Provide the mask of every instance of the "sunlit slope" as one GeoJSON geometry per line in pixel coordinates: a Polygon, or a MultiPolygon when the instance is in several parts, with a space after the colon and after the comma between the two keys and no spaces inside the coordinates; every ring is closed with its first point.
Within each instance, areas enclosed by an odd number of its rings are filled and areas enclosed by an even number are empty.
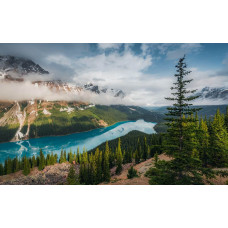
{"type": "Polygon", "coordinates": [[[108,126],[121,121],[143,119],[146,121],[159,122],[163,119],[163,115],[152,112],[136,106],[128,106],[114,105],[110,106],[96,105],[74,102],[59,102],[37,101],[32,101],[28,102],[10,103],[1,106],[0,131],[0,141],[2,142],[19,140],[52,135],[63,135],[78,132],[86,131],[97,128],[108,126]]]}

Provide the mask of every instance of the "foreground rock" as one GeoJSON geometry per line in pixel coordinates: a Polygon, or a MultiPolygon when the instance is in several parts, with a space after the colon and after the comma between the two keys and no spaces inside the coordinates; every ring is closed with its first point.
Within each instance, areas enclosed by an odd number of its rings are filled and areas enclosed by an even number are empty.
{"type": "Polygon", "coordinates": [[[52,166],[46,166],[44,170],[40,171],[39,172],[38,168],[34,168],[28,176],[24,176],[22,172],[22,171],[16,173],[3,176],[0,177],[0,184],[5,185],[57,185],[66,184],[66,181],[70,165],[69,163],[63,163],[61,164],[56,164],[52,166]]]}

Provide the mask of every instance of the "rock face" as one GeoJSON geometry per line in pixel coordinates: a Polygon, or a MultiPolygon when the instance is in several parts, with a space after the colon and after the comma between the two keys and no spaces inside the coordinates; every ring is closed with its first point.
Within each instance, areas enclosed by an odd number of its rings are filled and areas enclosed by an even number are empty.
{"type": "Polygon", "coordinates": [[[98,94],[106,94],[116,97],[123,98],[125,97],[125,93],[121,90],[111,89],[99,87],[98,85],[94,85],[91,83],[89,83],[84,85],[84,89],[92,92],[98,94]]]}
{"type": "MultiPolygon", "coordinates": [[[[71,165],[71,164],[67,163],[57,164],[59,163],[56,164],[51,166],[47,166],[44,170],[40,171],[39,172],[37,168],[34,168],[28,176],[24,176],[21,171],[17,173],[7,175],[3,176],[0,177],[0,184],[3,185],[59,185],[66,184],[67,177],[69,169],[71,165]]],[[[76,173],[78,173],[79,169],[78,165],[75,165],[76,173]]]]}
{"type": "Polygon", "coordinates": [[[228,98],[228,88],[223,87],[221,88],[216,88],[206,87],[201,90],[201,91],[196,94],[198,96],[202,99],[218,99],[227,100],[228,98]]]}
{"type": "MultiPolygon", "coordinates": [[[[40,66],[31,60],[19,57],[11,56],[0,56],[0,79],[4,79],[6,81],[23,82],[26,75],[31,74],[42,75],[49,74],[49,72],[45,70],[40,66]]],[[[120,98],[124,98],[126,96],[122,90],[114,89],[109,89],[101,87],[97,85],[90,83],[83,85],[77,85],[64,82],[60,80],[56,80],[46,81],[47,80],[35,81],[30,79],[34,85],[34,86],[38,87],[43,86],[47,87],[53,91],[57,92],[76,93],[83,91],[89,91],[96,94],[107,94],[111,96],[120,98]]],[[[29,80],[29,77],[26,79],[29,80]]]]}
{"type": "Polygon", "coordinates": [[[43,74],[49,74],[49,72],[45,70],[37,64],[32,61],[28,59],[18,57],[10,56],[0,56],[0,78],[11,79],[11,80],[15,78],[20,77],[24,75],[26,75],[30,73],[43,74]]]}

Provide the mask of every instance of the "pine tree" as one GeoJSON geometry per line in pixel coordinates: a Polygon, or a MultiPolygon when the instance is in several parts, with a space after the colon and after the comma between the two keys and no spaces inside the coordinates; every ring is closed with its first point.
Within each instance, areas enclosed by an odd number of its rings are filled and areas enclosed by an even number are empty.
{"type": "Polygon", "coordinates": [[[226,112],[224,122],[226,129],[227,133],[228,131],[228,107],[227,105],[226,112]]]}
{"type": "Polygon", "coordinates": [[[144,161],[147,160],[148,156],[148,151],[147,140],[145,136],[144,138],[144,142],[143,149],[142,158],[144,161]]]}
{"type": "Polygon", "coordinates": [[[13,172],[16,172],[20,170],[18,158],[17,157],[13,159],[13,172]]]}
{"type": "Polygon", "coordinates": [[[109,151],[109,164],[110,168],[113,168],[115,165],[115,156],[114,152],[111,151],[111,148],[109,151]]]}
{"type": "Polygon", "coordinates": [[[71,166],[68,173],[67,180],[67,184],[70,185],[78,185],[79,183],[78,176],[77,176],[73,165],[71,165],[71,166]]]}
{"type": "Polygon", "coordinates": [[[110,180],[111,174],[110,174],[109,159],[109,148],[108,141],[106,141],[106,146],[104,156],[104,166],[103,170],[104,176],[104,181],[109,182],[110,180]]]}
{"type": "Polygon", "coordinates": [[[139,164],[140,162],[140,157],[138,149],[136,149],[135,154],[135,164],[139,164]]]}
{"type": "Polygon", "coordinates": [[[209,150],[210,137],[208,129],[207,124],[203,119],[201,119],[199,127],[199,136],[198,134],[199,140],[199,145],[200,143],[199,152],[199,156],[201,160],[204,167],[207,167],[210,157],[209,150]]]}
{"type": "Polygon", "coordinates": [[[24,158],[24,164],[23,173],[26,177],[30,172],[30,164],[26,156],[26,154],[24,158]]]}
{"type": "Polygon", "coordinates": [[[96,166],[95,155],[91,154],[90,157],[90,184],[95,184],[97,183],[96,176],[96,166]]]}
{"type": "Polygon", "coordinates": [[[4,168],[2,164],[0,162],[0,176],[4,175],[4,168]]]}
{"type": "Polygon", "coordinates": [[[120,174],[122,171],[122,160],[123,162],[121,147],[121,142],[119,137],[117,151],[116,157],[117,155],[117,163],[116,174],[120,174]]]}
{"type": "Polygon", "coordinates": [[[176,81],[173,87],[171,87],[173,97],[165,98],[168,100],[175,102],[172,107],[167,107],[168,111],[166,120],[169,122],[167,124],[168,128],[166,138],[166,153],[172,156],[174,158],[170,161],[158,161],[155,169],[150,169],[153,174],[151,177],[150,184],[203,184],[203,175],[209,178],[212,174],[209,169],[203,168],[200,159],[192,157],[193,149],[198,149],[193,146],[193,138],[195,138],[195,128],[190,128],[197,121],[191,116],[200,109],[190,107],[193,105],[190,102],[197,98],[197,96],[191,95],[197,90],[188,90],[185,86],[193,80],[184,78],[191,72],[186,69],[185,57],[181,58],[176,66],[177,71],[175,75],[176,81]],[[189,116],[186,119],[185,116],[189,116]]]}
{"type": "Polygon", "coordinates": [[[54,164],[57,163],[58,159],[58,155],[56,153],[54,156],[54,164]]]}
{"type": "Polygon", "coordinates": [[[101,183],[102,181],[102,152],[98,150],[100,149],[98,147],[95,152],[95,156],[96,168],[96,179],[97,183],[101,183]]]}
{"type": "Polygon", "coordinates": [[[80,155],[79,146],[77,149],[76,159],[76,163],[80,164],[80,155]]]}
{"type": "Polygon", "coordinates": [[[64,162],[66,162],[67,161],[66,150],[64,150],[64,162]]]}
{"type": "Polygon", "coordinates": [[[158,162],[159,158],[158,157],[158,153],[156,152],[154,156],[155,166],[158,162]]]}
{"type": "Polygon", "coordinates": [[[45,167],[45,159],[42,149],[40,149],[39,163],[39,167],[38,168],[40,171],[44,169],[45,167]]]}
{"type": "Polygon", "coordinates": [[[37,160],[35,156],[36,155],[33,155],[32,160],[32,168],[36,167],[37,165],[37,160]]]}
{"type": "Polygon", "coordinates": [[[133,168],[133,167],[132,165],[130,169],[128,169],[128,174],[127,175],[128,179],[131,179],[138,176],[137,174],[137,170],[133,168]]]}
{"type": "Polygon", "coordinates": [[[76,164],[76,153],[74,151],[73,156],[73,160],[76,164]]]}
{"type": "Polygon", "coordinates": [[[46,164],[48,167],[51,163],[50,158],[50,154],[47,154],[46,160],[46,164]]]}
{"type": "Polygon", "coordinates": [[[60,164],[64,162],[65,162],[64,153],[62,149],[61,148],[61,152],[59,162],[60,164]]]}
{"type": "Polygon", "coordinates": [[[4,174],[6,175],[7,174],[8,164],[8,160],[7,158],[4,162],[4,174]]]}
{"type": "Polygon", "coordinates": [[[55,164],[55,158],[53,152],[52,152],[50,156],[50,164],[53,165],[55,164]]]}
{"type": "Polygon", "coordinates": [[[8,158],[7,161],[6,174],[9,174],[13,172],[13,166],[11,158],[8,158]]]}
{"type": "Polygon", "coordinates": [[[212,156],[210,160],[211,160],[211,165],[218,167],[224,167],[228,165],[228,134],[225,128],[224,118],[223,117],[220,113],[219,109],[218,109],[215,116],[214,115],[214,119],[211,125],[211,133],[210,142],[211,156],[212,156]]]}
{"type": "Polygon", "coordinates": [[[71,148],[70,151],[68,154],[68,160],[72,165],[73,161],[73,154],[71,148]]]}
{"type": "Polygon", "coordinates": [[[137,145],[137,149],[139,157],[139,163],[141,161],[142,155],[142,149],[141,144],[139,139],[138,137],[137,145]]]}

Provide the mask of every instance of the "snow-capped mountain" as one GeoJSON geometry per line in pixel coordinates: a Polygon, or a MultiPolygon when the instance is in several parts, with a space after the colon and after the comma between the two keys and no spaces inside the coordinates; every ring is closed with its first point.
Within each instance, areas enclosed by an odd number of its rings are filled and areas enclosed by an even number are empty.
{"type": "Polygon", "coordinates": [[[124,98],[125,96],[124,92],[118,89],[106,88],[90,83],[84,85],[80,85],[80,81],[78,84],[67,83],[60,80],[49,80],[44,77],[44,79],[38,81],[29,77],[25,76],[30,74],[37,75],[41,75],[49,74],[49,72],[45,70],[37,64],[31,60],[23,58],[11,56],[0,56],[0,79],[4,81],[8,81],[21,82],[28,80],[36,87],[46,87],[51,90],[55,92],[62,92],[75,94],[81,91],[89,91],[96,94],[103,95],[108,95],[112,97],[124,98]]]}
{"type": "Polygon", "coordinates": [[[110,89],[106,88],[99,87],[98,85],[93,85],[92,83],[88,83],[83,86],[85,90],[88,90],[95,93],[100,94],[107,94],[111,95],[115,97],[123,98],[125,97],[125,93],[121,90],[110,89]]]}
{"type": "Polygon", "coordinates": [[[218,99],[227,100],[228,98],[228,88],[223,87],[221,88],[216,88],[206,87],[204,88],[199,92],[195,95],[199,96],[199,98],[204,99],[214,99],[212,100],[218,99]]]}
{"type": "Polygon", "coordinates": [[[30,73],[33,73],[41,75],[42,74],[49,74],[49,72],[45,70],[37,64],[32,61],[31,60],[19,57],[10,56],[6,55],[8,56],[0,56],[0,78],[3,79],[17,79],[21,77],[30,73]]]}

